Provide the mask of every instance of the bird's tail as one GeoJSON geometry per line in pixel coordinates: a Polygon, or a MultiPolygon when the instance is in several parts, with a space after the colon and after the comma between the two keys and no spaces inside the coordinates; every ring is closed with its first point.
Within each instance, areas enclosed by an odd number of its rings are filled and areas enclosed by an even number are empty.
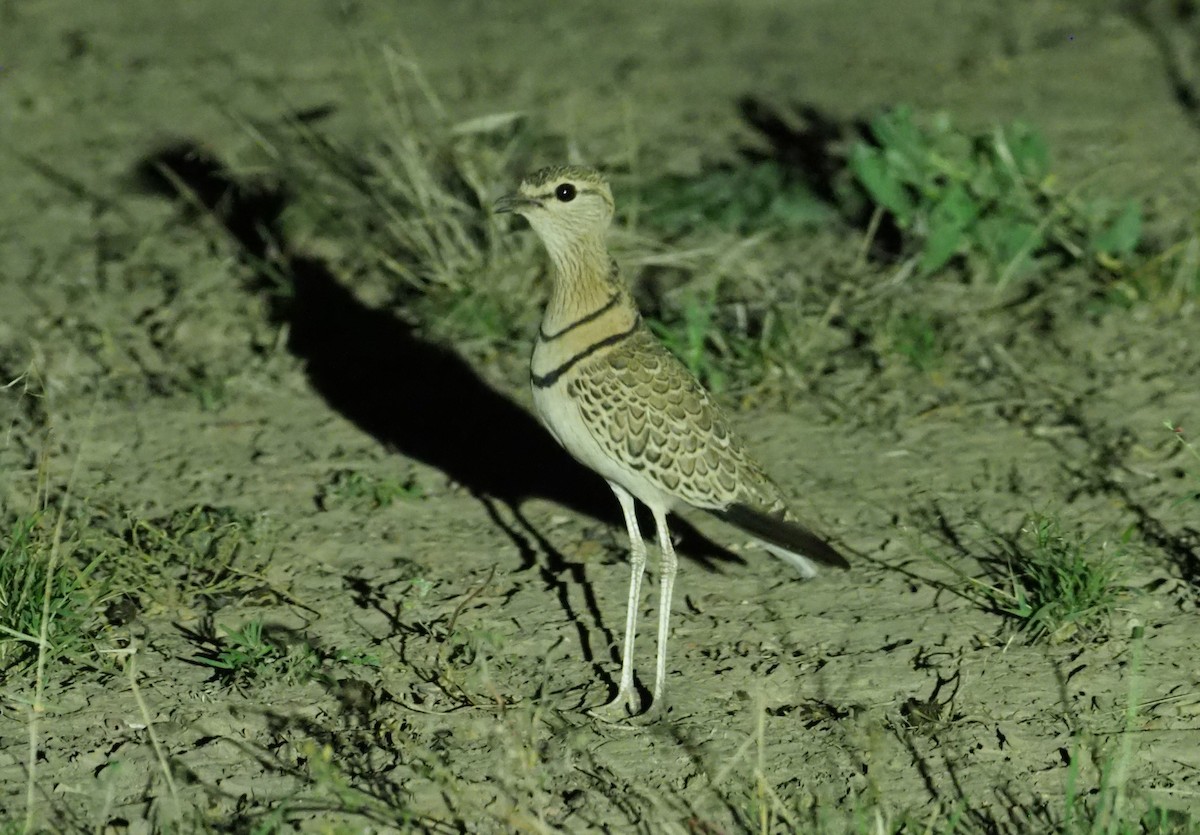
{"type": "Polygon", "coordinates": [[[711,509],[713,514],[754,537],[772,554],[793,566],[800,574],[807,578],[815,576],[817,572],[814,562],[829,566],[845,569],[851,567],[845,557],[814,532],[794,521],[741,504],[734,504],[722,509],[711,509]]]}

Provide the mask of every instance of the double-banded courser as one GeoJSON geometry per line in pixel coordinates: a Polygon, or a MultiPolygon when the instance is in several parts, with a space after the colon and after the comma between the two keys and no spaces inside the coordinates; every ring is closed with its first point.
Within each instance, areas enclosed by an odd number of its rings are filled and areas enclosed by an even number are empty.
{"type": "Polygon", "coordinates": [[[817,573],[811,560],[838,567],[849,567],[842,555],[790,515],[782,491],[749,455],[716,402],[680,362],[648,331],[606,248],[605,237],[615,209],[611,189],[598,171],[576,166],[542,168],[524,179],[517,192],[499,199],[494,210],[524,215],[545,245],[553,265],[553,284],[532,355],[531,377],[535,407],[551,434],[576,458],[606,479],[621,505],[630,540],[632,566],[620,679],[616,698],[592,714],[613,721],[638,712],[640,702],[633,680],[633,650],[646,550],[635,513],[635,498],[648,507],[655,521],[661,554],[657,657],[651,712],[663,709],[667,634],[677,561],[665,515],[680,504],[703,509],[742,529],[807,578],[817,573]]]}

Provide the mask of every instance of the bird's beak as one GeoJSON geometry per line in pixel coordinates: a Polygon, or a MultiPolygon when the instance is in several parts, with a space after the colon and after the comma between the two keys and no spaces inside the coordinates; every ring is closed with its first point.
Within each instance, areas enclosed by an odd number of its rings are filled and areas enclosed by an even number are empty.
{"type": "Polygon", "coordinates": [[[538,204],[535,200],[514,193],[503,196],[494,204],[494,213],[521,213],[523,209],[531,207],[538,204]]]}

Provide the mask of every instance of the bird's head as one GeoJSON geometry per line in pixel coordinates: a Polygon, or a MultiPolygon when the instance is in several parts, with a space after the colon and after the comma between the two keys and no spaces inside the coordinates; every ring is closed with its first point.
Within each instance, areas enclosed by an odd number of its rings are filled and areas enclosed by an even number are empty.
{"type": "Polygon", "coordinates": [[[555,260],[580,246],[601,242],[613,216],[614,202],[610,188],[600,173],[594,169],[578,166],[558,166],[541,169],[525,177],[516,192],[500,198],[495,205],[496,213],[510,212],[524,216],[541,239],[555,260]]]}

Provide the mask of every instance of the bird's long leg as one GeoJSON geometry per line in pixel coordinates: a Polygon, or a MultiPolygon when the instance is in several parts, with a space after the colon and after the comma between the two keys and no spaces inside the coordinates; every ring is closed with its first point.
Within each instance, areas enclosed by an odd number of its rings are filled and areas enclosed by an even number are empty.
{"type": "Polygon", "coordinates": [[[634,662],[633,658],[638,610],[640,603],[640,589],[646,563],[646,549],[637,522],[634,499],[630,493],[618,485],[609,483],[621,506],[628,530],[631,552],[631,572],[622,659],[622,667],[617,695],[610,703],[589,711],[596,717],[608,721],[619,721],[639,712],[640,700],[634,687],[633,672],[634,662]]]}
{"type": "Polygon", "coordinates": [[[653,691],[653,702],[647,714],[661,715],[665,708],[665,679],[668,635],[672,596],[678,561],[674,550],[666,520],[666,512],[652,507],[661,553],[660,578],[660,591],[655,681],[653,691]]]}

